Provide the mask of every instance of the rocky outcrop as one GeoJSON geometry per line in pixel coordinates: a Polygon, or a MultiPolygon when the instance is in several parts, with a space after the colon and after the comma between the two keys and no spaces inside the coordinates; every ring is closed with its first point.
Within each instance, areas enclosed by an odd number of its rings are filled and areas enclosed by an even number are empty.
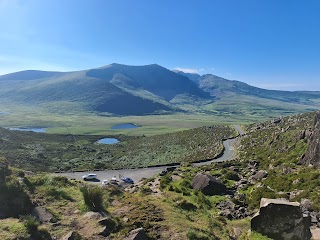
{"type": "Polygon", "coordinates": [[[0,157],[0,185],[4,185],[5,181],[5,177],[7,176],[9,171],[8,168],[8,160],[7,162],[6,158],[2,157],[0,157]]]}
{"type": "Polygon", "coordinates": [[[311,136],[307,150],[304,156],[300,159],[299,163],[305,165],[310,165],[318,167],[320,167],[320,112],[317,112],[314,119],[313,132],[311,135],[311,136]]]}
{"type": "Polygon", "coordinates": [[[264,235],[275,240],[290,240],[295,239],[300,240],[306,240],[311,238],[310,225],[311,224],[310,217],[304,217],[301,211],[300,204],[297,202],[288,202],[284,200],[274,199],[270,199],[262,198],[260,204],[260,210],[251,220],[251,229],[264,235]]]}
{"type": "Polygon", "coordinates": [[[210,175],[203,173],[198,173],[194,178],[192,182],[192,185],[193,189],[197,190],[202,192],[203,194],[212,196],[213,195],[221,195],[227,192],[227,189],[225,185],[218,179],[210,175]]]}

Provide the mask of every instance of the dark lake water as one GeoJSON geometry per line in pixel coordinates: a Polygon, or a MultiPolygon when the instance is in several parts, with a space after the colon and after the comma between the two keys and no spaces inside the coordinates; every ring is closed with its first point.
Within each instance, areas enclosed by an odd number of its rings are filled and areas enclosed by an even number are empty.
{"type": "Polygon", "coordinates": [[[136,125],[132,123],[123,123],[125,124],[120,124],[114,125],[110,128],[112,129],[132,129],[142,127],[137,125],[136,125]]]}
{"type": "Polygon", "coordinates": [[[30,128],[24,127],[22,128],[9,128],[9,130],[20,131],[29,131],[33,132],[42,133],[46,132],[46,129],[44,128],[30,128]]]}
{"type": "Polygon", "coordinates": [[[113,138],[104,138],[99,140],[96,142],[103,144],[115,144],[121,141],[117,140],[119,139],[113,138]]]}
{"type": "Polygon", "coordinates": [[[0,112],[0,116],[1,115],[9,114],[9,112],[0,112]]]}

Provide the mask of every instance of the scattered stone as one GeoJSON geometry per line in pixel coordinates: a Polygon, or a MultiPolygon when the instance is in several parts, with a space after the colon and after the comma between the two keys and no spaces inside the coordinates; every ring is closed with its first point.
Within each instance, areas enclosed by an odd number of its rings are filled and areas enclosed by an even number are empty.
{"type": "Polygon", "coordinates": [[[312,204],[310,200],[308,199],[302,199],[301,202],[301,206],[300,204],[302,212],[306,212],[309,211],[309,212],[313,210],[312,204]]]}
{"type": "Polygon", "coordinates": [[[202,173],[198,173],[194,178],[192,182],[192,185],[193,189],[201,191],[203,194],[212,196],[213,195],[221,195],[226,193],[227,191],[227,189],[225,185],[218,179],[210,175],[202,173]]]}
{"type": "Polygon", "coordinates": [[[295,198],[301,194],[301,193],[305,191],[303,190],[295,190],[289,193],[289,199],[291,200],[295,198]]]}
{"type": "Polygon", "coordinates": [[[94,212],[90,211],[90,212],[85,213],[83,217],[84,218],[86,218],[90,220],[98,220],[102,218],[102,215],[98,212],[94,212]]]}
{"type": "Polygon", "coordinates": [[[306,240],[311,238],[311,234],[310,229],[311,222],[310,217],[304,217],[301,211],[299,202],[290,202],[282,200],[276,199],[270,199],[262,198],[260,204],[260,210],[251,220],[251,229],[264,235],[270,238],[277,240],[288,240],[297,239],[306,240]]]}
{"type": "Polygon", "coordinates": [[[250,160],[252,161],[249,161],[248,167],[251,168],[258,168],[259,166],[259,162],[255,160],[250,160]]]}
{"type": "Polygon", "coordinates": [[[132,230],[124,240],[148,240],[148,236],[146,234],[144,229],[142,228],[137,228],[139,229],[132,230]]]}

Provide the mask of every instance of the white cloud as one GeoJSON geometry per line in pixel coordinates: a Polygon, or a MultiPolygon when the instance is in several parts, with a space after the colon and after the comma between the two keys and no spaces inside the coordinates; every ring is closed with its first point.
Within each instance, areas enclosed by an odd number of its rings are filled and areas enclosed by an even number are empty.
{"type": "Polygon", "coordinates": [[[197,70],[199,69],[182,68],[178,67],[174,68],[173,70],[183,71],[181,72],[190,73],[197,73],[202,69],[197,70]]]}

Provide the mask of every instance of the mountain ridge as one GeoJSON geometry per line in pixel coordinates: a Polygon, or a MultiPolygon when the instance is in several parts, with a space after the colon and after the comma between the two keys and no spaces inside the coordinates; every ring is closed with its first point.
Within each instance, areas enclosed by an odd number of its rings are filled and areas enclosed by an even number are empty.
{"type": "Polygon", "coordinates": [[[230,80],[210,74],[203,75],[187,73],[180,71],[171,71],[157,64],[152,64],[140,66],[132,66],[114,63],[100,67],[78,71],[66,72],[31,70],[27,70],[0,76],[0,98],[9,102],[23,104],[45,104],[53,102],[57,105],[59,101],[65,101],[77,104],[86,111],[102,112],[113,115],[143,115],[165,113],[173,113],[178,111],[191,112],[213,113],[221,111],[237,112],[233,109],[240,102],[245,110],[247,105],[254,105],[258,102],[266,102],[258,107],[267,113],[271,108],[271,114],[278,112],[285,112],[289,110],[293,113],[301,112],[303,109],[310,110],[318,109],[320,104],[320,91],[289,91],[269,90],[255,87],[240,81],[230,80]]]}

